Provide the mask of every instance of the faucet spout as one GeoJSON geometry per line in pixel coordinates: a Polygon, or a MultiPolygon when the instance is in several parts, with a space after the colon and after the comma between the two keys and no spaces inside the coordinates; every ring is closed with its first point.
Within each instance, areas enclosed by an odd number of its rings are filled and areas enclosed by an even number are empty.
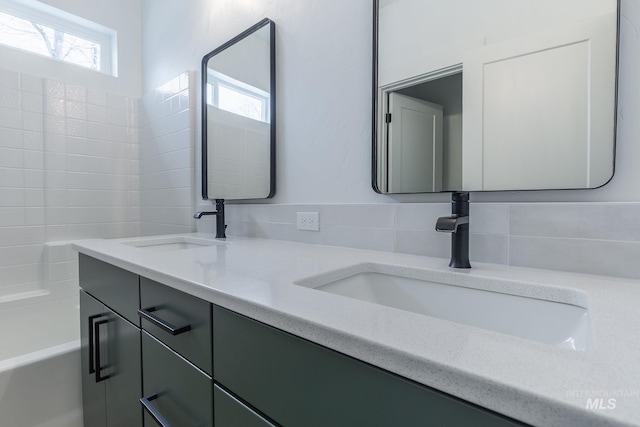
{"type": "Polygon", "coordinates": [[[465,192],[452,192],[452,215],[438,218],[435,228],[437,232],[445,232],[451,234],[451,258],[449,266],[453,268],[471,268],[469,260],[469,193],[465,192]]]}
{"type": "Polygon", "coordinates": [[[225,229],[226,230],[225,218],[224,199],[216,199],[216,211],[201,211],[195,212],[193,217],[196,219],[199,219],[203,216],[207,215],[211,215],[216,216],[216,239],[226,239],[225,229]]]}
{"type": "Polygon", "coordinates": [[[459,226],[469,223],[469,216],[460,216],[455,214],[448,217],[442,217],[438,218],[436,225],[436,231],[440,232],[453,233],[458,231],[459,226]]]}

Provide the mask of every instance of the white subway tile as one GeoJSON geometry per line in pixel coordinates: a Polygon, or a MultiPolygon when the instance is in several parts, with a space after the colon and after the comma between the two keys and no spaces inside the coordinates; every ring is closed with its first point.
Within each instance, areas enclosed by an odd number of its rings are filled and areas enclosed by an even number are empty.
{"type": "Polygon", "coordinates": [[[87,103],[87,89],[83,86],[72,84],[67,83],[65,86],[65,94],[66,100],[71,101],[75,101],[83,103],[87,103]]]}
{"type": "Polygon", "coordinates": [[[45,225],[45,207],[25,207],[25,225],[32,226],[45,225]]]}
{"type": "Polygon", "coordinates": [[[23,90],[22,94],[22,106],[23,110],[28,111],[39,113],[43,113],[43,102],[42,95],[40,94],[25,92],[23,90]]]}
{"type": "Polygon", "coordinates": [[[0,86],[5,88],[18,89],[20,88],[20,74],[14,71],[9,70],[5,69],[0,69],[0,86]]]}
{"type": "Polygon", "coordinates": [[[22,118],[23,120],[22,125],[24,130],[27,131],[43,132],[44,126],[43,114],[41,113],[32,112],[28,111],[24,111],[22,114],[22,118]]]}
{"type": "Polygon", "coordinates": [[[63,116],[44,115],[44,131],[48,133],[66,135],[66,120],[63,116]]]}
{"type": "Polygon", "coordinates": [[[87,107],[86,103],[82,102],[70,101],[66,101],[66,117],[69,118],[83,120],[87,120],[87,107]]]}
{"type": "Polygon", "coordinates": [[[87,89],[87,103],[89,104],[101,106],[106,107],[107,105],[107,95],[105,91],[93,89],[87,89]]]}
{"type": "Polygon", "coordinates": [[[0,226],[0,240],[3,246],[10,246],[29,245],[33,244],[44,243],[45,239],[45,226],[26,227],[4,226],[0,226]]]}
{"type": "Polygon", "coordinates": [[[23,148],[26,150],[44,150],[44,136],[42,132],[25,131],[22,132],[23,140],[23,148]]]}
{"type": "Polygon", "coordinates": [[[26,74],[22,74],[20,77],[21,83],[21,88],[23,92],[38,94],[42,95],[43,91],[43,80],[41,77],[37,77],[26,74]]]}
{"type": "Polygon", "coordinates": [[[87,113],[87,120],[91,122],[106,124],[107,122],[107,108],[102,106],[88,104],[86,107],[87,113]]]}
{"type": "Polygon", "coordinates": [[[14,108],[0,107],[0,128],[22,129],[22,111],[18,109],[14,108]]]}
{"type": "Polygon", "coordinates": [[[14,89],[0,86],[0,106],[5,107],[17,109],[22,109],[21,97],[21,93],[18,89],[14,89]]]}
{"type": "Polygon", "coordinates": [[[24,188],[43,188],[45,183],[44,176],[45,174],[43,170],[24,169],[24,188]]]}
{"type": "MultiPolygon", "coordinates": [[[[25,193],[23,189],[19,188],[8,188],[0,187],[0,207],[20,207],[25,205],[25,193]]],[[[0,246],[4,243],[0,242],[0,246]]]]}
{"type": "Polygon", "coordinates": [[[45,94],[48,97],[61,99],[65,99],[65,85],[61,82],[56,80],[46,79],[44,84],[45,94]]]}
{"type": "Polygon", "coordinates": [[[13,226],[21,226],[25,225],[25,207],[0,207],[0,227],[13,226]]]}
{"type": "Polygon", "coordinates": [[[0,168],[22,168],[24,165],[23,158],[23,154],[22,150],[17,149],[5,148],[0,148],[0,168]]]}
{"type": "Polygon", "coordinates": [[[23,147],[23,132],[21,129],[17,129],[0,127],[0,147],[9,148],[14,148],[19,149],[23,147]]]}
{"type": "Polygon", "coordinates": [[[87,123],[85,120],[81,120],[70,118],[66,118],[66,134],[69,136],[83,137],[87,137],[87,123]]]}
{"type": "Polygon", "coordinates": [[[25,169],[31,169],[44,170],[44,155],[43,151],[23,150],[24,162],[23,164],[25,169]]]}
{"type": "Polygon", "coordinates": [[[24,170],[20,169],[10,168],[0,168],[0,181],[4,188],[19,187],[24,187],[25,179],[25,174],[24,170]]]}

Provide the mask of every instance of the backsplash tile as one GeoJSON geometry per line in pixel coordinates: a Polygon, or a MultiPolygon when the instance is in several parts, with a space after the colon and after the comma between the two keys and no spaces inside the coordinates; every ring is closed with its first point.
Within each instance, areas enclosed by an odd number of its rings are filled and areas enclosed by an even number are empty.
{"type": "Polygon", "coordinates": [[[559,237],[589,239],[598,239],[628,241],[640,241],[640,203],[527,203],[527,204],[510,205],[510,235],[517,236],[559,237]]]}
{"type": "MultiPolygon", "coordinates": [[[[640,227],[635,219],[640,217],[640,203],[471,203],[470,210],[470,262],[482,262],[634,278],[640,278],[640,270],[634,260],[640,259],[640,227]]],[[[388,203],[384,204],[291,204],[227,205],[227,235],[275,239],[405,253],[450,259],[450,234],[435,232],[435,223],[438,217],[450,214],[450,203],[388,203]],[[320,232],[295,230],[296,212],[320,212],[320,232]]],[[[208,219],[198,222],[198,231],[214,233],[216,220],[208,219]]]]}

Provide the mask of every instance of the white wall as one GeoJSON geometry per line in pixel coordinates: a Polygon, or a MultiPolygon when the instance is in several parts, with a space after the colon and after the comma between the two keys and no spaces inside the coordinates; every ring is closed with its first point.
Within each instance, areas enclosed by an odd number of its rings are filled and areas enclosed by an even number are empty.
{"type": "MultiPolygon", "coordinates": [[[[444,194],[389,197],[375,194],[370,185],[371,137],[371,57],[372,6],[371,0],[317,0],[301,2],[293,0],[273,0],[265,2],[230,0],[175,2],[168,0],[143,0],[143,73],[146,89],[150,90],[184,69],[199,69],[202,56],[222,43],[267,16],[276,22],[277,57],[278,153],[276,197],[269,203],[360,203],[406,201],[447,201],[450,195],[444,194]]],[[[640,23],[640,3],[630,0],[622,0],[617,154],[616,174],[610,184],[597,190],[472,193],[471,201],[640,201],[640,169],[634,165],[640,157],[640,145],[636,141],[640,133],[640,121],[636,120],[640,107],[636,80],[640,72],[640,40],[635,30],[640,23]]]]}
{"type": "Polygon", "coordinates": [[[142,88],[141,65],[142,58],[141,49],[141,0],[120,0],[98,1],[76,0],[39,0],[49,5],[117,31],[118,69],[118,76],[114,77],[106,74],[88,70],[77,66],[24,52],[16,49],[0,46],[0,54],[2,58],[2,67],[8,69],[42,77],[71,82],[92,88],[135,97],[140,96],[142,88]]]}

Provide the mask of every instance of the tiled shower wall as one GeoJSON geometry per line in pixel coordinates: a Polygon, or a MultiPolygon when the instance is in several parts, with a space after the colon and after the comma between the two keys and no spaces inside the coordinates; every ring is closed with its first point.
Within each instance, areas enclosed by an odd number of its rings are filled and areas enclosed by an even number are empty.
{"type": "MultiPolygon", "coordinates": [[[[471,261],[636,278],[640,278],[640,268],[637,262],[640,257],[640,203],[475,203],[472,199],[470,219],[470,253],[471,261]]],[[[250,205],[227,205],[227,235],[276,239],[441,257],[447,259],[450,255],[450,235],[434,231],[436,218],[450,214],[450,203],[390,203],[386,204],[250,205]],[[296,212],[320,212],[320,232],[296,230],[296,212]]],[[[214,221],[206,220],[199,223],[199,231],[213,232],[214,221]]]]}
{"type": "Polygon", "coordinates": [[[138,231],[138,123],[137,100],[55,80],[41,78],[0,69],[0,300],[5,310],[24,304],[42,304],[53,299],[77,299],[77,265],[68,245],[55,242],[94,237],[117,237],[135,235],[138,231]]]}
{"type": "Polygon", "coordinates": [[[140,230],[142,235],[170,234],[193,231],[194,187],[194,174],[193,111],[192,103],[194,99],[193,72],[185,72],[141,98],[140,132],[140,230]]]}

